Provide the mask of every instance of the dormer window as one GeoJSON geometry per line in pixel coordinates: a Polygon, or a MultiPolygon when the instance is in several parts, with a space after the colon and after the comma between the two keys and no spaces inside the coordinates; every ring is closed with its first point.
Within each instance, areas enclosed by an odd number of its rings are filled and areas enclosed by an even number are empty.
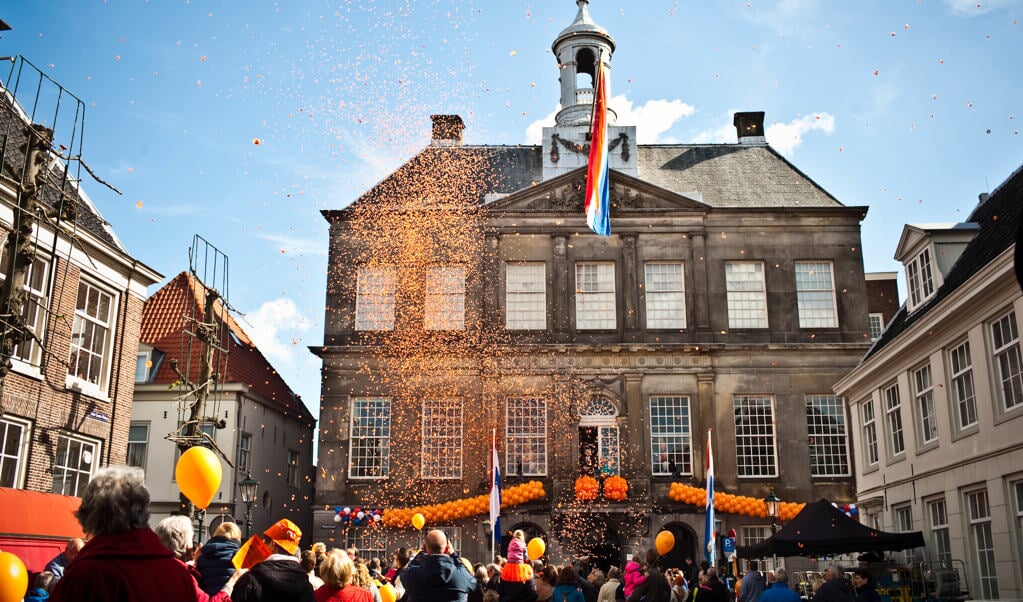
{"type": "Polygon", "coordinates": [[[917,308],[934,294],[935,289],[930,249],[928,248],[922,251],[910,262],[906,266],[911,310],[917,308]]]}

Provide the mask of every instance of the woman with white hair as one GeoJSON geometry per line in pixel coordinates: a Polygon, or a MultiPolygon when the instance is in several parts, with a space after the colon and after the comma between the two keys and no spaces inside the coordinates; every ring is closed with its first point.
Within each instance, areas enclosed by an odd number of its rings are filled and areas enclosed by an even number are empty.
{"type": "Polygon", "coordinates": [[[139,469],[122,466],[111,466],[99,470],[86,487],[76,516],[89,540],[66,570],[50,596],[58,602],[83,600],[106,602],[165,600],[196,601],[195,584],[188,571],[161,542],[148,525],[150,496],[144,485],[143,472],[139,469]]]}
{"type": "Polygon", "coordinates": [[[244,571],[236,571],[220,590],[212,596],[203,591],[199,584],[202,576],[195,567],[186,563],[192,557],[194,532],[191,519],[181,515],[174,515],[160,521],[155,528],[155,532],[164,546],[173,553],[178,561],[192,577],[195,591],[195,599],[199,602],[230,602],[233,588],[235,583],[244,571]]]}

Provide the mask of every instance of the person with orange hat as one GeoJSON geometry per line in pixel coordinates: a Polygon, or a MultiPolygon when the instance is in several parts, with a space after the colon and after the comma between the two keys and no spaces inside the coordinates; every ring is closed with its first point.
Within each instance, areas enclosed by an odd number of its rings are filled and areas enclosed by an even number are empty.
{"type": "Polygon", "coordinates": [[[271,553],[266,559],[252,567],[235,585],[231,598],[236,602],[314,602],[314,594],[306,572],[302,568],[296,554],[302,534],[301,530],[289,519],[280,519],[262,534],[270,540],[269,546],[271,553]]]}

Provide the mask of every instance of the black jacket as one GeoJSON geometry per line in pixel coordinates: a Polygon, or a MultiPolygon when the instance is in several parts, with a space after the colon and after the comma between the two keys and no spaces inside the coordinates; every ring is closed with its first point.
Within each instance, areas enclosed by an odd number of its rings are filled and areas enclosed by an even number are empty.
{"type": "Polygon", "coordinates": [[[498,586],[499,602],[536,602],[537,598],[537,592],[534,580],[530,579],[525,582],[517,582],[501,580],[498,586]]]}
{"type": "Polygon", "coordinates": [[[823,583],[818,589],[812,598],[812,602],[853,602],[853,587],[851,582],[844,577],[835,577],[823,583]]]}
{"type": "Polygon", "coordinates": [[[201,576],[199,583],[200,588],[209,595],[215,595],[230,578],[235,571],[231,560],[240,547],[240,542],[219,535],[210,539],[202,546],[200,555],[196,560],[195,566],[201,576]]]}
{"type": "Polygon", "coordinates": [[[468,593],[477,588],[477,581],[456,555],[434,554],[420,553],[400,572],[400,578],[406,593],[404,599],[408,602],[467,602],[468,593]]]}
{"type": "Polygon", "coordinates": [[[655,566],[647,570],[645,580],[634,588],[631,595],[627,598],[627,602],[664,602],[670,599],[670,594],[671,590],[662,572],[655,566]]]}
{"type": "Polygon", "coordinates": [[[297,560],[281,559],[261,561],[237,581],[231,597],[234,602],[314,602],[313,590],[306,573],[297,560]]]}

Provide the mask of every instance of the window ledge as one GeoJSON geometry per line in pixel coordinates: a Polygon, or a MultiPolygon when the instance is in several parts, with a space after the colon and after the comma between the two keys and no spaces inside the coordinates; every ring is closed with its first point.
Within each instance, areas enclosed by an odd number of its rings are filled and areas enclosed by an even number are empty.
{"type": "Polygon", "coordinates": [[[77,391],[92,398],[109,403],[111,401],[107,393],[101,389],[96,385],[70,375],[66,375],[65,385],[68,390],[77,391]]]}

